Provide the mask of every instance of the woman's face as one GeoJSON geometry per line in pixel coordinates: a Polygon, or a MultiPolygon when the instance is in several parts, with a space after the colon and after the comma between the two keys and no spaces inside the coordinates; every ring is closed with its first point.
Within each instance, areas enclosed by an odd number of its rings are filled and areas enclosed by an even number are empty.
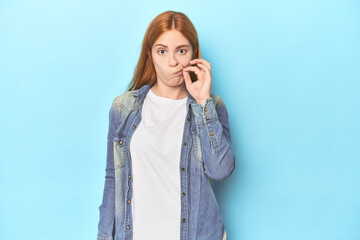
{"type": "Polygon", "coordinates": [[[162,34],[157,40],[152,48],[151,54],[157,77],[157,81],[160,81],[164,84],[170,86],[177,86],[182,84],[184,80],[182,72],[178,73],[177,72],[188,66],[191,59],[193,55],[193,50],[190,44],[186,38],[179,31],[175,30],[171,30],[162,34]]]}

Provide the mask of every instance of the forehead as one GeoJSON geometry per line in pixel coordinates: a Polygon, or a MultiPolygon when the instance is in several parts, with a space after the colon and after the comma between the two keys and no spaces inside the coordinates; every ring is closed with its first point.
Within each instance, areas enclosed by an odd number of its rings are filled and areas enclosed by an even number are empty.
{"type": "Polygon", "coordinates": [[[179,45],[189,45],[189,41],[186,39],[182,33],[176,30],[171,30],[162,34],[155,42],[154,46],[158,44],[161,44],[170,47],[176,47],[179,45]]]}

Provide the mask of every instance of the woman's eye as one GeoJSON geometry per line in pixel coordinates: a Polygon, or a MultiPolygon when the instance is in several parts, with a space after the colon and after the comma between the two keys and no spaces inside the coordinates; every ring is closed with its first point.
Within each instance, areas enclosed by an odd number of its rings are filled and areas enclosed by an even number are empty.
{"type": "MultiPolygon", "coordinates": [[[[164,55],[165,51],[164,49],[160,49],[162,50],[158,50],[158,52],[160,55],[164,55]]],[[[187,52],[185,49],[184,49],[179,49],[179,51],[183,51],[179,53],[184,54],[187,52]]]]}

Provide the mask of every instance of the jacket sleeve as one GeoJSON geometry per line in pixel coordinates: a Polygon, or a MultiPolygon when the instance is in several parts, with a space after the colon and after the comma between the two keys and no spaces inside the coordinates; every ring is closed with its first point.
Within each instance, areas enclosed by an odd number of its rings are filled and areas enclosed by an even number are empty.
{"type": "Polygon", "coordinates": [[[100,215],[99,219],[98,228],[97,240],[114,240],[115,226],[114,228],[115,220],[115,174],[114,169],[113,146],[113,139],[115,130],[117,125],[118,117],[117,111],[113,102],[109,112],[109,125],[107,139],[107,149],[105,182],[102,203],[99,207],[99,211],[100,215]]]}
{"type": "Polygon", "coordinates": [[[213,180],[223,180],[230,176],[235,167],[235,158],[231,144],[231,137],[227,110],[225,104],[219,95],[215,106],[213,95],[205,101],[204,105],[197,103],[192,104],[192,108],[194,113],[197,132],[200,136],[201,156],[203,163],[205,172],[208,177],[213,180]]]}

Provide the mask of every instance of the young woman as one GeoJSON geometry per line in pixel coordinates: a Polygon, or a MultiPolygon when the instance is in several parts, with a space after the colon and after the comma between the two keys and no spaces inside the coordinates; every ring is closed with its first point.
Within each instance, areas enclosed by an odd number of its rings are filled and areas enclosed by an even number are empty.
{"type": "Polygon", "coordinates": [[[210,63],[201,58],[197,33],[192,23],[182,12],[166,11],[157,16],[149,25],[143,41],[141,55],[128,91],[116,97],[112,103],[109,114],[109,125],[107,143],[107,155],[105,183],[102,203],[99,207],[100,219],[98,226],[98,240],[112,239],[121,240],[223,240],[227,238],[222,216],[212,188],[212,181],[225,179],[230,176],[235,166],[235,157],[232,150],[227,110],[223,101],[219,96],[210,93],[212,77],[210,63]]]}

